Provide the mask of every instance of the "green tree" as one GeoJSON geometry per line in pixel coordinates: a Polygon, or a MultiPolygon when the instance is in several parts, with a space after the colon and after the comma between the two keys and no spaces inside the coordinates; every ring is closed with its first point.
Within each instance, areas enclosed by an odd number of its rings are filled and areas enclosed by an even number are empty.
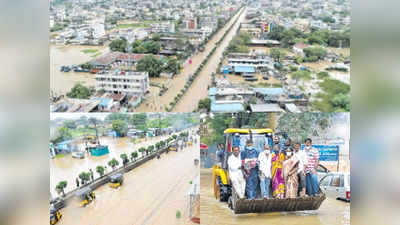
{"type": "Polygon", "coordinates": [[[136,129],[144,131],[146,131],[147,128],[146,123],[147,119],[147,115],[144,113],[134,113],[136,114],[132,114],[132,115],[129,119],[129,123],[132,125],[134,125],[136,129]]]}
{"type": "Polygon", "coordinates": [[[63,122],[63,125],[68,128],[71,129],[76,129],[77,126],[75,121],[73,120],[67,120],[63,122]]]}
{"type": "Polygon", "coordinates": [[[306,47],[308,48],[304,48],[303,51],[307,58],[308,57],[312,57],[314,56],[318,58],[319,60],[324,58],[327,54],[327,52],[324,48],[320,47],[306,47]]]}
{"type": "Polygon", "coordinates": [[[155,147],[158,151],[160,149],[161,145],[160,141],[159,143],[158,141],[155,145],[155,147]]]}
{"type": "Polygon", "coordinates": [[[114,158],[108,162],[108,164],[111,168],[112,166],[113,171],[119,164],[119,161],[114,158]]]}
{"type": "Polygon", "coordinates": [[[300,80],[310,80],[311,78],[311,73],[308,71],[299,70],[294,72],[289,76],[292,76],[290,77],[296,81],[296,83],[300,80]]]}
{"type": "Polygon", "coordinates": [[[177,59],[172,57],[170,57],[168,58],[163,70],[168,73],[178,74],[177,73],[179,72],[180,66],[180,65],[177,59]]]}
{"type": "Polygon", "coordinates": [[[96,169],[96,171],[99,175],[101,178],[103,176],[105,172],[105,168],[102,166],[97,166],[96,169]]]}
{"type": "Polygon", "coordinates": [[[149,145],[151,146],[148,146],[147,150],[149,151],[147,152],[152,152],[154,149],[154,145],[149,145]]]}
{"type": "Polygon", "coordinates": [[[125,136],[127,131],[127,123],[124,121],[117,119],[119,120],[114,120],[112,123],[112,130],[116,131],[119,136],[125,136]]]}
{"type": "Polygon", "coordinates": [[[56,143],[62,142],[63,141],[68,140],[72,138],[71,130],[66,127],[59,127],[57,130],[57,134],[56,138],[52,139],[51,142],[56,143]]]}
{"type": "Polygon", "coordinates": [[[78,83],[71,89],[72,90],[65,95],[70,98],[85,99],[89,99],[90,96],[95,92],[94,88],[90,88],[86,87],[79,83],[78,83]]]}
{"type": "Polygon", "coordinates": [[[144,147],[140,147],[142,148],[138,148],[140,149],[138,150],[141,154],[142,156],[146,150],[146,148],[144,147]]]}
{"type": "Polygon", "coordinates": [[[139,152],[135,151],[131,153],[131,159],[132,161],[136,160],[137,156],[138,158],[138,153],[139,152]]]}
{"type": "Polygon", "coordinates": [[[207,98],[203,99],[201,99],[198,104],[198,109],[206,109],[208,113],[210,111],[211,105],[211,99],[207,98]]]}
{"type": "Polygon", "coordinates": [[[122,159],[122,162],[124,166],[129,162],[127,154],[123,153],[124,154],[120,154],[120,158],[122,159]]]}
{"type": "Polygon", "coordinates": [[[64,189],[67,187],[67,181],[60,181],[56,186],[56,188],[55,188],[58,193],[59,193],[61,192],[64,197],[65,195],[64,189]]]}
{"type": "Polygon", "coordinates": [[[80,173],[79,176],[79,177],[83,182],[85,184],[90,181],[90,176],[91,176],[90,172],[86,172],[84,171],[80,173]]]}
{"type": "Polygon", "coordinates": [[[177,139],[178,136],[175,134],[173,135],[172,136],[173,139],[177,139]]]}
{"type": "Polygon", "coordinates": [[[270,51],[271,58],[272,58],[275,60],[273,61],[280,62],[280,59],[284,58],[286,55],[287,54],[278,48],[272,48],[270,51]]]}
{"type": "Polygon", "coordinates": [[[290,138],[295,141],[302,143],[305,138],[319,137],[323,136],[328,129],[332,123],[332,115],[334,114],[328,113],[284,113],[278,120],[278,125],[275,132],[283,132],[287,133],[290,138]]]}
{"type": "Polygon", "coordinates": [[[159,77],[163,67],[163,63],[153,55],[148,55],[139,60],[136,67],[137,72],[138,71],[146,71],[148,72],[150,77],[159,77]]]}
{"type": "Polygon", "coordinates": [[[126,50],[128,43],[126,39],[116,39],[118,40],[113,40],[109,45],[109,47],[111,51],[126,52],[126,50]]]}

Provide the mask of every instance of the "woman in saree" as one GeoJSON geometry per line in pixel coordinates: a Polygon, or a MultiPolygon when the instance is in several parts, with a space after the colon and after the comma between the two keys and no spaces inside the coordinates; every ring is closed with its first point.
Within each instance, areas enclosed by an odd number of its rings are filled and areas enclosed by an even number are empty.
{"type": "Polygon", "coordinates": [[[276,198],[282,198],[284,197],[285,189],[285,184],[283,176],[283,162],[285,158],[284,154],[281,150],[279,145],[274,145],[273,150],[274,148],[274,154],[273,152],[271,156],[272,172],[272,183],[273,197],[276,198]]]}
{"type": "Polygon", "coordinates": [[[290,147],[286,151],[286,159],[283,163],[283,172],[285,183],[285,198],[295,198],[297,197],[298,185],[299,185],[298,178],[298,174],[297,174],[299,166],[299,159],[296,154],[294,156],[293,151],[290,147]]]}

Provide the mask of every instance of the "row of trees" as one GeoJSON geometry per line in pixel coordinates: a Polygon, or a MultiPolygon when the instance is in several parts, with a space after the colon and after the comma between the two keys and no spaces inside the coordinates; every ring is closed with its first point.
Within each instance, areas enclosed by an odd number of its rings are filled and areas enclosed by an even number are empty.
{"type": "Polygon", "coordinates": [[[167,59],[164,63],[164,60],[158,58],[153,55],[147,55],[137,62],[136,69],[138,71],[146,71],[148,72],[150,77],[159,77],[162,72],[177,74],[180,70],[181,66],[179,62],[176,58],[172,57],[167,58],[167,59]]]}
{"type": "Polygon", "coordinates": [[[274,27],[272,31],[268,35],[269,39],[277,40],[281,42],[282,47],[290,47],[296,43],[302,43],[300,42],[311,44],[315,44],[327,46],[332,47],[350,47],[350,30],[342,31],[344,32],[339,32],[327,30],[313,30],[309,33],[305,33],[295,28],[291,28],[287,29],[283,27],[278,25],[278,26],[274,27]]]}
{"type": "Polygon", "coordinates": [[[159,53],[161,49],[161,45],[156,41],[152,40],[146,41],[137,40],[132,43],[130,47],[129,44],[127,40],[123,38],[119,39],[117,39],[112,41],[109,45],[110,51],[127,52],[129,48],[133,53],[150,54],[157,54],[159,53]]]}
{"type": "MultiPolygon", "coordinates": [[[[189,78],[186,83],[183,89],[177,94],[172,102],[170,102],[169,106],[166,107],[166,111],[172,111],[172,110],[180,100],[189,88],[194,81],[195,79],[200,73],[203,68],[207,63],[216,50],[219,46],[222,41],[235,24],[239,18],[240,16],[239,14],[239,16],[235,21],[230,27],[230,28],[226,30],[224,34],[216,43],[214,47],[196,70],[189,78]]],[[[244,11],[240,12],[243,13],[243,12],[244,11]]]]}
{"type": "MultiPolygon", "coordinates": [[[[139,156],[138,152],[140,152],[142,156],[146,156],[159,150],[162,148],[167,146],[169,142],[178,138],[177,134],[166,139],[158,142],[154,145],[151,145],[147,147],[142,147],[138,149],[138,151],[131,152],[130,157],[130,161],[127,154],[125,153],[119,154],[122,161],[123,166],[127,165],[131,160],[132,162],[136,161],[139,156]]],[[[91,172],[82,171],[78,176],[82,181],[83,184],[87,184],[91,180],[92,176],[91,172]]],[[[64,190],[67,186],[67,181],[60,181],[55,188],[58,193],[65,195],[65,191],[64,190]]],[[[106,164],[114,170],[121,164],[117,159],[113,158],[106,164]]],[[[95,171],[99,174],[99,177],[103,177],[107,169],[103,166],[97,166],[95,171]]],[[[184,136],[188,133],[182,132],[179,136],[184,136]]]]}
{"type": "Polygon", "coordinates": [[[251,35],[246,32],[240,32],[239,34],[234,37],[227,48],[227,51],[230,52],[248,53],[249,51],[248,45],[250,44],[251,40],[251,35]]]}

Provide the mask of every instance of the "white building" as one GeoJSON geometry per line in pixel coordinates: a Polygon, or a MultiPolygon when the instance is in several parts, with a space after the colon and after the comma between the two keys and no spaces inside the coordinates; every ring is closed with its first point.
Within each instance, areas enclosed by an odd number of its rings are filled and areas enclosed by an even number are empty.
{"type": "Polygon", "coordinates": [[[104,90],[109,93],[124,94],[139,96],[143,96],[149,89],[149,79],[148,72],[143,72],[111,71],[105,71],[107,72],[97,73],[96,76],[96,90],[104,90]]]}

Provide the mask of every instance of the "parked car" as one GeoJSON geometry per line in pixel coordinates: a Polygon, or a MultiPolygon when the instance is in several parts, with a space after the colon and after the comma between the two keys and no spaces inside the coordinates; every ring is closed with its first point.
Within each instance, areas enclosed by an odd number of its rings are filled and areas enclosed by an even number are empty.
{"type": "Polygon", "coordinates": [[[85,152],[83,151],[74,151],[76,152],[72,152],[72,157],[74,158],[78,158],[82,159],[85,158],[85,152]]]}
{"type": "Polygon", "coordinates": [[[339,172],[330,172],[320,180],[320,187],[323,192],[329,197],[335,198],[339,200],[343,200],[349,202],[350,202],[350,175],[349,173],[339,172]]]}
{"type": "Polygon", "coordinates": [[[317,173],[319,182],[321,179],[321,178],[325,177],[330,171],[324,166],[320,164],[319,164],[317,168],[317,173]]]}

